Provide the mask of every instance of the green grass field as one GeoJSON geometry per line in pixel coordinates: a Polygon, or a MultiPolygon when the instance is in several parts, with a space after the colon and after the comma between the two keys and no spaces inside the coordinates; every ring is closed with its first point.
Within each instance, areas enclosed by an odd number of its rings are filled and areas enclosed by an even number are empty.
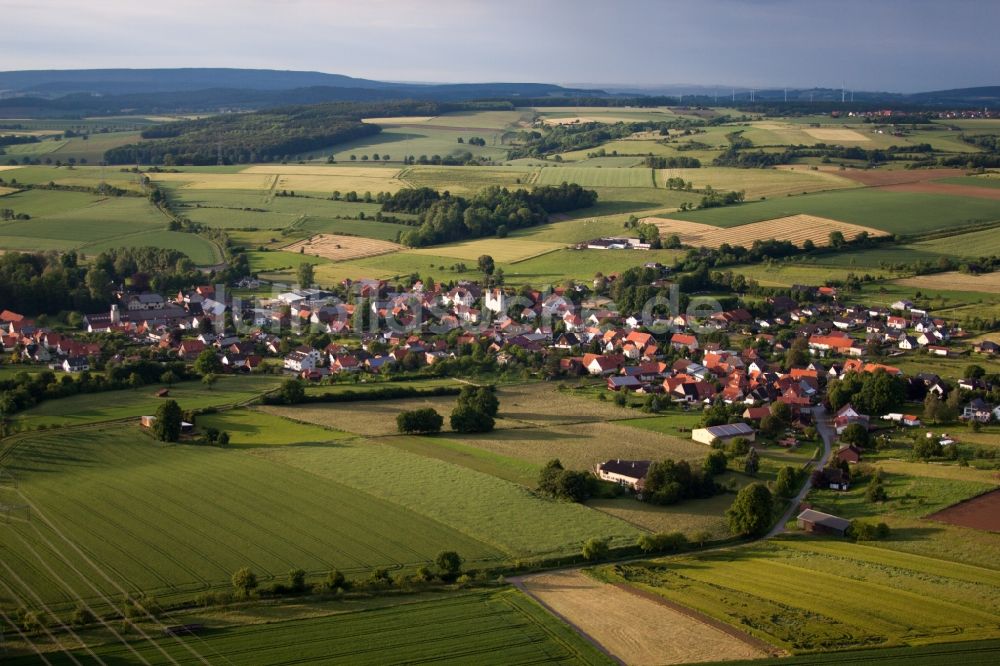
{"type": "MultiPolygon", "coordinates": [[[[22,429],[87,424],[153,414],[162,400],[153,395],[162,385],[151,385],[138,389],[116,391],[112,393],[98,393],[82,394],[61,399],[47,401],[13,416],[14,425],[22,429]]],[[[174,399],[185,409],[191,409],[236,404],[251,400],[262,392],[278,387],[281,378],[268,376],[229,376],[221,377],[213,389],[209,390],[199,382],[183,382],[170,387],[170,397],[174,399]]]]}
{"type": "Polygon", "coordinates": [[[234,409],[216,413],[199,416],[197,423],[198,429],[211,428],[227,432],[230,436],[230,446],[241,447],[296,445],[322,444],[352,437],[349,434],[264,413],[250,409],[234,409]]]}
{"type": "MultiPolygon", "coordinates": [[[[18,479],[17,499],[33,504],[31,522],[5,525],[4,560],[19,573],[19,579],[6,578],[18,597],[31,601],[30,588],[42,600],[65,609],[81,597],[102,606],[101,595],[120,599],[121,594],[104,576],[126,589],[147,591],[168,602],[184,599],[210,587],[228,587],[231,572],[248,565],[266,580],[298,566],[318,576],[335,567],[361,576],[373,567],[410,567],[429,562],[441,548],[454,548],[472,563],[500,556],[498,550],[435,519],[341,482],[340,477],[240,451],[193,445],[162,445],[132,427],[110,426],[74,432],[39,434],[21,442],[4,463],[18,479]]],[[[358,475],[383,476],[378,466],[358,458],[358,475]]],[[[18,606],[5,587],[0,587],[0,603],[7,608],[18,606]]],[[[301,452],[337,451],[336,441],[323,447],[303,446],[301,452]]]]}
{"type": "Polygon", "coordinates": [[[803,213],[849,222],[903,235],[953,228],[974,223],[1000,220],[1000,202],[986,199],[904,192],[888,192],[865,188],[772,199],[733,206],[676,214],[677,218],[726,227],[803,213]]]}
{"type": "Polygon", "coordinates": [[[811,654],[760,660],[744,661],[710,662],[712,666],[801,666],[839,664],[854,664],[858,666],[893,666],[897,664],[908,666],[951,666],[957,663],[970,666],[988,666],[1000,659],[1000,640],[990,640],[949,643],[912,647],[874,649],[843,652],[811,654]]]}
{"type": "Polygon", "coordinates": [[[188,256],[197,265],[213,265],[223,261],[223,256],[217,245],[202,236],[190,233],[163,230],[136,233],[121,237],[107,239],[79,246],[79,251],[88,256],[92,256],[109,249],[123,247],[154,247],[179,250],[188,256]]]}
{"type": "Polygon", "coordinates": [[[1000,614],[1000,602],[995,593],[1000,571],[830,539],[794,537],[701,554],[600,569],[602,577],[629,583],[695,609],[775,645],[795,652],[928,643],[995,638],[1000,614]]]}
{"type": "MultiPolygon", "coordinates": [[[[328,610],[324,616],[217,628],[196,640],[186,640],[187,648],[174,639],[161,638],[133,644],[139,658],[155,664],[164,659],[164,653],[181,664],[193,658],[191,650],[209,660],[250,665],[301,663],[325,663],[381,666],[386,664],[411,663],[506,665],[511,664],[540,664],[609,665],[613,662],[523,594],[511,589],[498,591],[451,594],[438,599],[402,600],[395,604],[354,611],[328,610]]],[[[103,663],[123,663],[138,658],[125,645],[113,642],[93,650],[103,663]]],[[[82,664],[97,663],[92,657],[81,650],[73,655],[82,664]]],[[[53,664],[74,663],[62,654],[48,655],[53,664]]],[[[30,663],[32,658],[10,659],[11,664],[30,663]]],[[[351,609],[350,601],[339,605],[351,609]]]]}

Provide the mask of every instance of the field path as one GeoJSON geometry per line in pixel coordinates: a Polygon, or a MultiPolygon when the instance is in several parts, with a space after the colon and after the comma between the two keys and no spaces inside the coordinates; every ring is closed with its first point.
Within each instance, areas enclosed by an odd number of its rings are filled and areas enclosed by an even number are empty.
{"type": "Polygon", "coordinates": [[[577,569],[513,578],[511,582],[607,654],[621,663],[637,666],[758,658],[766,656],[774,650],[765,644],[721,623],[710,621],[691,611],[626,586],[618,586],[596,581],[577,569]]]}

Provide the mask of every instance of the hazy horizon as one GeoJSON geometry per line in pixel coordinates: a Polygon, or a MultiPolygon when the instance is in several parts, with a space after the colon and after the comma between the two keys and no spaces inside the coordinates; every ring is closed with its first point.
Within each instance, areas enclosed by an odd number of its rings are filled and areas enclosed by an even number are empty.
{"type": "Polygon", "coordinates": [[[261,0],[175,1],[166,6],[110,1],[90,6],[64,0],[4,0],[6,32],[3,70],[50,69],[220,67],[315,71],[388,81],[421,82],[539,82],[578,85],[652,88],[673,85],[774,88],[848,88],[858,90],[909,92],[996,84],[1000,45],[992,33],[1000,20],[1000,4],[971,0],[943,3],[926,0],[846,0],[840,3],[784,0],[623,1],[615,2],[554,0],[540,5],[521,0],[498,3],[467,0],[438,0],[430,10],[397,0],[374,0],[363,3],[305,0],[272,3],[261,0]]]}

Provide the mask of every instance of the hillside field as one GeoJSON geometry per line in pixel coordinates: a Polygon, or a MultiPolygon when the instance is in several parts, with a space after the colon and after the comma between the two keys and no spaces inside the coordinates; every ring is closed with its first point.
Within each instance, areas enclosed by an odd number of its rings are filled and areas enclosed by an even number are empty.
{"type": "MultiPolygon", "coordinates": [[[[385,664],[417,661],[442,664],[525,665],[542,663],[603,666],[615,663],[522,593],[510,589],[496,591],[452,594],[438,598],[400,599],[394,603],[384,602],[382,606],[344,602],[315,611],[321,615],[225,626],[197,639],[182,641],[160,637],[148,642],[137,641],[128,647],[113,641],[95,648],[93,654],[107,664],[142,659],[155,664],[166,657],[184,664],[194,655],[213,660],[257,666],[298,662],[315,662],[380,666],[385,664]]],[[[54,665],[74,663],[68,656],[55,652],[45,655],[54,665]]],[[[92,663],[93,657],[81,650],[72,655],[86,665],[92,663]]],[[[11,658],[10,664],[32,663],[33,658],[11,658]]],[[[287,610],[293,616],[297,609],[287,610]]]]}

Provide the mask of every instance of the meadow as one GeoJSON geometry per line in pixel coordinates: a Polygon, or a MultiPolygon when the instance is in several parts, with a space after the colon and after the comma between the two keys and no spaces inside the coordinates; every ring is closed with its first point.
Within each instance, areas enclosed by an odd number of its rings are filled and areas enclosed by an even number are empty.
{"type": "Polygon", "coordinates": [[[251,401],[264,392],[278,388],[280,378],[269,376],[222,376],[211,390],[198,381],[182,382],[169,387],[162,385],[151,385],[136,389],[121,390],[110,393],[88,393],[47,401],[13,416],[15,427],[22,429],[90,424],[104,421],[124,419],[153,414],[163,399],[155,397],[155,392],[161,388],[169,388],[170,398],[175,400],[185,409],[226,406],[251,401]]]}
{"type": "MultiPolygon", "coordinates": [[[[512,589],[487,592],[468,592],[435,598],[403,599],[391,604],[351,611],[351,601],[328,607],[325,615],[224,627],[194,640],[157,639],[132,644],[139,657],[122,644],[113,642],[94,648],[94,655],[107,664],[139,658],[155,664],[165,657],[183,663],[192,658],[191,651],[206,658],[249,665],[287,664],[293,662],[315,662],[380,666],[391,663],[416,662],[457,665],[473,662],[486,666],[548,663],[602,666],[614,663],[528,597],[512,589]]],[[[75,663],[61,653],[46,654],[53,664],[75,663]]],[[[98,663],[82,650],[72,656],[82,664],[98,663]]],[[[11,664],[30,663],[31,659],[11,659],[11,664]]]]}

